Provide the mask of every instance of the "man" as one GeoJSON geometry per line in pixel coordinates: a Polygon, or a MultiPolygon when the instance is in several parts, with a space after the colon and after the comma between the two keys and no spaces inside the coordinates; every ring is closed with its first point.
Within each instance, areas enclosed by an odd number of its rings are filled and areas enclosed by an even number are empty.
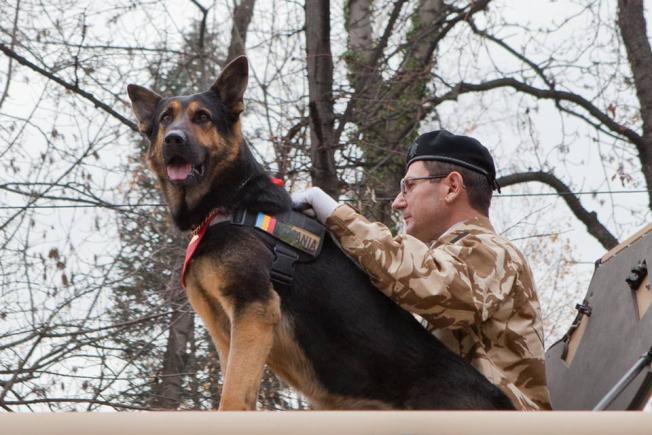
{"type": "Polygon", "coordinates": [[[502,390],[518,409],[529,410],[550,409],[550,400],[545,378],[543,337],[539,304],[529,266],[521,252],[505,239],[496,234],[488,218],[488,212],[493,190],[497,188],[494,162],[487,149],[475,139],[441,130],[421,135],[408,151],[406,173],[392,207],[401,212],[405,223],[405,233],[393,237],[389,229],[380,223],[371,223],[347,205],[340,205],[320,189],[314,187],[293,196],[294,203],[310,205],[319,220],[326,225],[346,253],[356,260],[369,275],[377,288],[405,309],[422,317],[427,328],[452,350],[459,354],[502,390]]]}

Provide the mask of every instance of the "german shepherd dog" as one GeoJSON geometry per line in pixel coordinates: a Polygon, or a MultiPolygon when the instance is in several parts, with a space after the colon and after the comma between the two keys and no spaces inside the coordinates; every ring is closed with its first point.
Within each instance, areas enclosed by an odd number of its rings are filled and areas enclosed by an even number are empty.
{"type": "MultiPolygon", "coordinates": [[[[320,409],[514,409],[509,399],[481,374],[448,349],[422,327],[418,321],[373,287],[368,277],[326,236],[320,255],[310,263],[297,263],[293,283],[288,286],[273,285],[269,273],[275,255],[257,234],[260,230],[252,227],[232,225],[211,225],[189,264],[185,280],[189,301],[208,329],[217,349],[224,373],[220,410],[255,410],[259,384],[265,363],[283,380],[306,396],[313,406],[320,409]]],[[[182,230],[197,228],[214,210],[227,217],[239,209],[273,215],[290,210],[291,202],[288,192],[275,184],[253,157],[242,136],[239,116],[244,107],[243,98],[248,79],[247,57],[241,56],[230,63],[208,91],[198,94],[165,98],[140,86],[128,85],[128,92],[140,130],[149,140],[147,159],[158,179],[175,224],[182,230]]]]}

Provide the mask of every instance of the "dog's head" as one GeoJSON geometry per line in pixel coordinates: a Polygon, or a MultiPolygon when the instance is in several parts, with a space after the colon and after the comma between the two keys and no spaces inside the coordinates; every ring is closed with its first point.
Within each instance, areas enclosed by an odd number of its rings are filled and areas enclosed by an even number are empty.
{"type": "Polygon", "coordinates": [[[158,178],[175,221],[184,230],[189,224],[179,218],[189,210],[196,209],[211,190],[215,190],[215,183],[232,171],[242,145],[242,140],[239,117],[244,108],[243,97],[248,82],[248,64],[245,56],[240,56],[226,66],[219,77],[207,92],[192,95],[164,98],[145,88],[132,84],[128,86],[128,92],[140,131],[147,137],[149,144],[147,159],[151,168],[158,178]]]}

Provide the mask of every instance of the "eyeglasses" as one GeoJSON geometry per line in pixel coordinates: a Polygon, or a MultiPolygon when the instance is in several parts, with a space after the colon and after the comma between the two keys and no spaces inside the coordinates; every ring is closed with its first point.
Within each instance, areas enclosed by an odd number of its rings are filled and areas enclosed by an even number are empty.
{"type": "Polygon", "coordinates": [[[430,180],[447,178],[448,174],[444,175],[435,175],[420,177],[410,177],[401,179],[400,184],[400,191],[403,196],[407,195],[414,187],[417,181],[424,180],[430,180]]]}

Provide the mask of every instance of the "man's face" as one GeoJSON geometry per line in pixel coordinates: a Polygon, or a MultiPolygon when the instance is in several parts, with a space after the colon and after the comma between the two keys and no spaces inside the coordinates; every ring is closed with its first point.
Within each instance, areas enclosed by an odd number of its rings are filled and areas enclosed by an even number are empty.
{"type": "Polygon", "coordinates": [[[446,174],[430,174],[422,161],[416,161],[410,165],[404,177],[405,183],[405,192],[399,192],[392,204],[392,208],[401,212],[405,223],[405,232],[425,243],[429,243],[437,238],[447,229],[450,206],[443,199],[448,189],[446,182],[441,179],[432,179],[410,180],[414,178],[436,175],[448,175],[446,174]]]}

